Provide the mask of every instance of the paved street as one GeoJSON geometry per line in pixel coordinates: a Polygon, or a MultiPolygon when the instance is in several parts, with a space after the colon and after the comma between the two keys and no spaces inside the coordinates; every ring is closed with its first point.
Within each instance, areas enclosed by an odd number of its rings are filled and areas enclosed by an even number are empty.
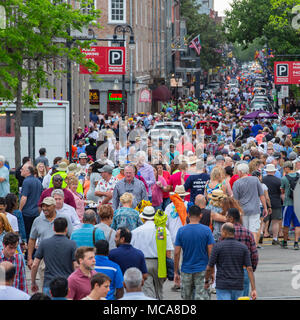
{"type": "MultiPolygon", "coordinates": [[[[260,300],[264,299],[271,300],[287,299],[300,300],[300,275],[297,282],[297,274],[292,272],[293,268],[297,268],[299,265],[298,272],[300,272],[300,251],[293,250],[293,242],[289,240],[289,250],[282,249],[278,246],[271,246],[271,239],[266,239],[260,250],[259,248],[259,264],[255,274],[258,298],[260,300]],[[292,283],[293,277],[296,287],[298,284],[298,289],[292,287],[292,283]]],[[[180,292],[173,292],[171,289],[174,283],[168,280],[165,284],[164,291],[166,300],[181,300],[180,292]]],[[[27,268],[27,276],[29,287],[30,285],[30,273],[27,268]]],[[[212,294],[212,300],[216,300],[216,295],[212,294]]]]}

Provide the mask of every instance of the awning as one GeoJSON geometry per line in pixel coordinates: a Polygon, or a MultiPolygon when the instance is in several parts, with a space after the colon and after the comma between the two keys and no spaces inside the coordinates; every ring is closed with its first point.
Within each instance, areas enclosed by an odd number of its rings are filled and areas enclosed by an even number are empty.
{"type": "Polygon", "coordinates": [[[171,99],[172,95],[170,91],[167,86],[163,85],[161,85],[152,91],[152,100],[155,101],[169,101],[171,99]]]}

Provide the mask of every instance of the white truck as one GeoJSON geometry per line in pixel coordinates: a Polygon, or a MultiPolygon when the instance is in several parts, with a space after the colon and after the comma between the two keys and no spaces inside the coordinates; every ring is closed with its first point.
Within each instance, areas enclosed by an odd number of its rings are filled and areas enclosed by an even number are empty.
{"type": "MultiPolygon", "coordinates": [[[[46,148],[46,156],[49,161],[49,165],[52,166],[54,157],[60,156],[65,158],[66,154],[69,149],[69,102],[65,101],[48,99],[39,99],[35,108],[22,108],[21,143],[21,159],[25,156],[29,156],[33,158],[39,157],[39,149],[42,147],[46,148]]],[[[0,137],[1,149],[0,154],[4,156],[9,163],[11,168],[15,168],[15,159],[14,142],[15,138],[14,127],[14,114],[16,109],[15,105],[4,101],[0,101],[0,137]]]]}

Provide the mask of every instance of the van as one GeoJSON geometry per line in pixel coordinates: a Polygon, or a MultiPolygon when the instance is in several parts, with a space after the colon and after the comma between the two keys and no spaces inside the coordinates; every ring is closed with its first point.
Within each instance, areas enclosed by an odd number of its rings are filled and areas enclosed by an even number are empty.
{"type": "MultiPolygon", "coordinates": [[[[58,156],[65,157],[69,147],[69,102],[65,101],[48,99],[39,99],[34,108],[22,108],[21,141],[21,159],[25,156],[29,156],[33,159],[39,156],[39,149],[42,147],[46,148],[46,156],[49,160],[49,164],[52,165],[54,158],[58,156]]],[[[14,125],[15,121],[14,118],[16,107],[14,104],[3,101],[0,104],[1,111],[0,118],[0,127],[1,153],[9,163],[11,168],[15,168],[15,161],[14,142],[15,138],[14,125]]]]}

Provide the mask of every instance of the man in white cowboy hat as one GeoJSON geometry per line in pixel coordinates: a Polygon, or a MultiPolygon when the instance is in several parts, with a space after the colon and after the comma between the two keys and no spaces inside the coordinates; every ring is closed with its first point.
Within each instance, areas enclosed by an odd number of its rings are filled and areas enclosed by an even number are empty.
{"type": "MultiPolygon", "coordinates": [[[[168,218],[166,226],[170,232],[173,245],[175,243],[176,235],[179,228],[183,226],[179,214],[176,209],[175,205],[171,200],[171,203],[166,207],[165,212],[167,214],[168,218]]],[[[174,192],[170,192],[170,196],[175,195],[175,194],[179,195],[187,210],[188,205],[188,201],[184,201],[184,198],[190,193],[185,191],[184,185],[177,185],[174,192]]]]}
{"type": "Polygon", "coordinates": [[[87,174],[87,171],[89,167],[87,154],[85,153],[80,153],[79,156],[79,162],[77,166],[80,168],[80,171],[86,174],[87,174]]]}
{"type": "Polygon", "coordinates": [[[262,182],[267,186],[270,199],[272,212],[271,214],[273,239],[272,244],[275,245],[279,245],[278,236],[282,219],[282,215],[281,194],[281,179],[275,176],[277,169],[274,164],[268,164],[265,169],[267,175],[263,177],[262,182]]]}
{"type": "MultiPolygon", "coordinates": [[[[161,300],[163,299],[163,285],[165,281],[165,278],[158,278],[158,256],[156,240],[156,227],[154,223],[155,209],[151,206],[146,206],[140,216],[140,217],[146,221],[143,225],[137,228],[132,231],[132,236],[131,245],[137,249],[141,250],[144,254],[146,262],[148,273],[148,277],[144,284],[143,289],[144,294],[149,297],[161,300]]],[[[167,257],[171,258],[171,251],[173,250],[173,246],[169,230],[166,227],[166,237],[167,242],[166,253],[167,257]]]]}

